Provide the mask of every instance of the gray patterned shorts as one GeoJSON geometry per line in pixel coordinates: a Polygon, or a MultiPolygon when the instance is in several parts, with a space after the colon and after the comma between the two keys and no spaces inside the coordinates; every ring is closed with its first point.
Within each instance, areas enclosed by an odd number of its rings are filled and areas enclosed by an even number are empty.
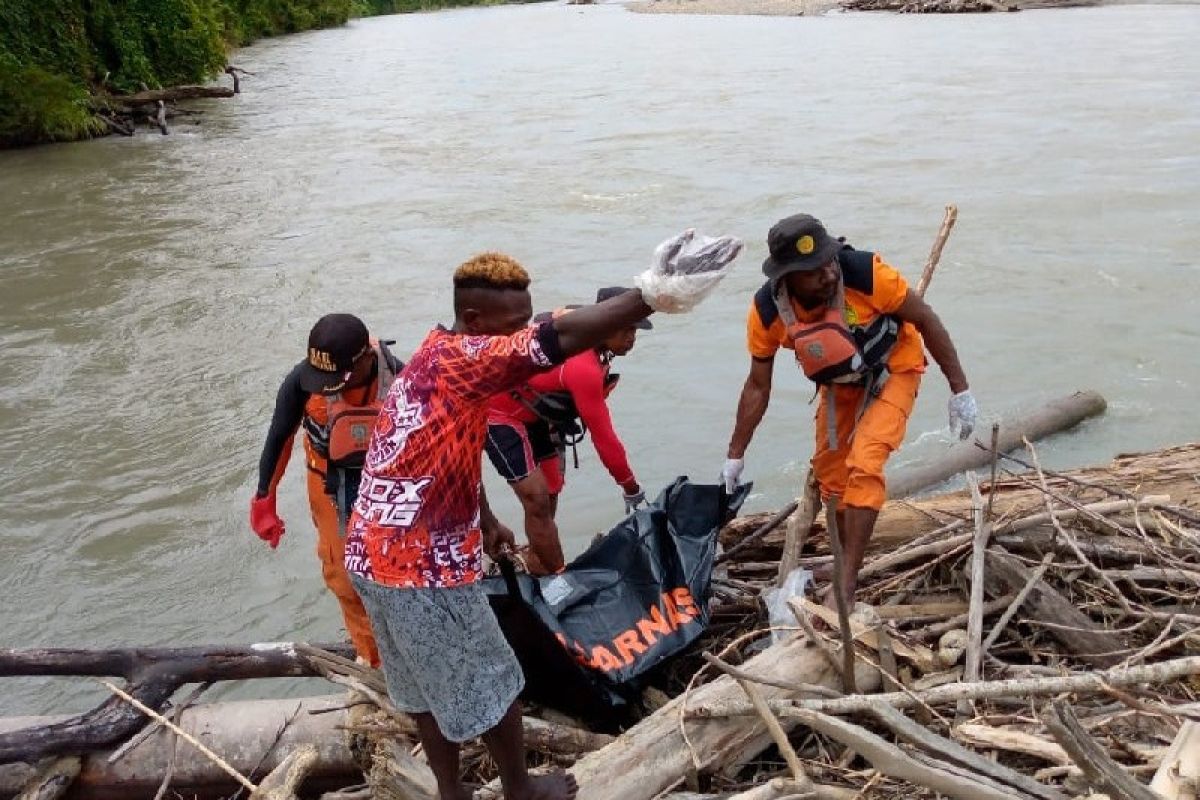
{"type": "Polygon", "coordinates": [[[390,698],[401,712],[431,712],[446,739],[462,743],[496,726],[524,687],[524,677],[517,658],[502,633],[485,594],[478,583],[452,588],[398,588],[385,586],[352,574],[351,579],[368,613],[379,650],[390,698]]]}

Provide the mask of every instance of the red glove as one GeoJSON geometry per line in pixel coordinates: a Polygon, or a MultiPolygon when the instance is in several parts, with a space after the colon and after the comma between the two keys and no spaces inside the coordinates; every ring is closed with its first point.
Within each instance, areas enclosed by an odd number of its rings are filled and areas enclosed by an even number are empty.
{"type": "Polygon", "coordinates": [[[275,549],[285,532],[285,524],[276,513],[276,496],[272,493],[262,497],[256,496],[252,498],[250,510],[250,524],[256,535],[275,549]]]}

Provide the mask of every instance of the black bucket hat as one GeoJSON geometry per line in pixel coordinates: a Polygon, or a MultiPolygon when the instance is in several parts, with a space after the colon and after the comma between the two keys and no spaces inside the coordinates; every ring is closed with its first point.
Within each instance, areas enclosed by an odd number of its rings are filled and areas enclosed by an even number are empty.
{"type": "Polygon", "coordinates": [[[364,323],[352,314],[329,314],[319,319],[310,331],[306,361],[301,365],[300,384],[303,390],[311,394],[323,394],[336,392],[342,389],[349,378],[355,363],[370,348],[369,333],[364,323]]]}
{"type": "Polygon", "coordinates": [[[769,231],[767,241],[770,254],[763,262],[762,271],[773,282],[790,272],[815,270],[827,264],[844,245],[835,238],[830,236],[820,221],[808,214],[797,214],[778,221],[769,231]]]}
{"type": "MultiPolygon", "coordinates": [[[[628,287],[613,286],[615,287],[605,287],[598,290],[595,303],[599,303],[633,290],[628,287]]],[[[644,330],[649,330],[654,327],[649,319],[644,318],[634,323],[632,327],[644,330]]]]}

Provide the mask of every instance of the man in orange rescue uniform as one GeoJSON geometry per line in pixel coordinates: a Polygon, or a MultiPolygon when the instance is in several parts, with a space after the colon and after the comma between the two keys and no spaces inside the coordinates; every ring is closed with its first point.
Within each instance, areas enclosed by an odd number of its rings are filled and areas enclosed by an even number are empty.
{"type": "Polygon", "coordinates": [[[371,430],[388,389],[403,365],[388,351],[385,344],[371,339],[363,322],[350,314],[331,314],[321,318],[310,331],[307,358],[295,366],[280,386],[271,423],[260,459],[258,489],[251,503],[250,522],[255,533],[275,549],[286,529],[276,510],[276,489],[290,458],[295,433],[303,426],[310,510],[318,533],[317,550],[325,582],[341,606],[346,627],[357,654],[372,665],[379,666],[379,657],[367,614],[344,569],[344,531],[357,491],[371,430]]]}
{"type": "MultiPolygon", "coordinates": [[[[722,477],[730,491],[736,486],[744,465],[744,454],[769,403],[775,354],[781,346],[793,350],[800,369],[820,387],[813,468],[823,499],[836,495],[840,501],[836,516],[845,555],[841,579],[847,601],[852,607],[857,577],[879,511],[886,497],[884,467],[889,455],[901,445],[926,364],[925,348],[946,376],[952,395],[949,404],[950,427],[965,439],[976,423],[977,408],[951,338],[935,312],[909,288],[905,279],[876,253],[855,250],[829,235],[818,220],[803,213],[780,220],[768,233],[769,256],[762,265],[767,281],[755,295],[748,312],[747,339],[752,364],[741,394],[722,477]]],[[[826,604],[833,606],[837,600],[830,591],[826,604]]]]}

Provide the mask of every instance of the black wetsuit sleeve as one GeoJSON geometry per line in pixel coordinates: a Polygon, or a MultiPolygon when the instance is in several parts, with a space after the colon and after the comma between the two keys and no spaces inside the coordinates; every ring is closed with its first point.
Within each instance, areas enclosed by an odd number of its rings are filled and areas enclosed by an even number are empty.
{"type": "Polygon", "coordinates": [[[552,365],[563,364],[567,356],[562,348],[558,332],[551,321],[546,321],[539,324],[536,335],[543,352],[552,365]]]}
{"type": "Polygon", "coordinates": [[[261,497],[269,492],[271,483],[284,450],[300,426],[309,395],[300,386],[300,370],[302,365],[298,364],[284,380],[279,389],[273,414],[259,462],[258,493],[261,497]]]}

